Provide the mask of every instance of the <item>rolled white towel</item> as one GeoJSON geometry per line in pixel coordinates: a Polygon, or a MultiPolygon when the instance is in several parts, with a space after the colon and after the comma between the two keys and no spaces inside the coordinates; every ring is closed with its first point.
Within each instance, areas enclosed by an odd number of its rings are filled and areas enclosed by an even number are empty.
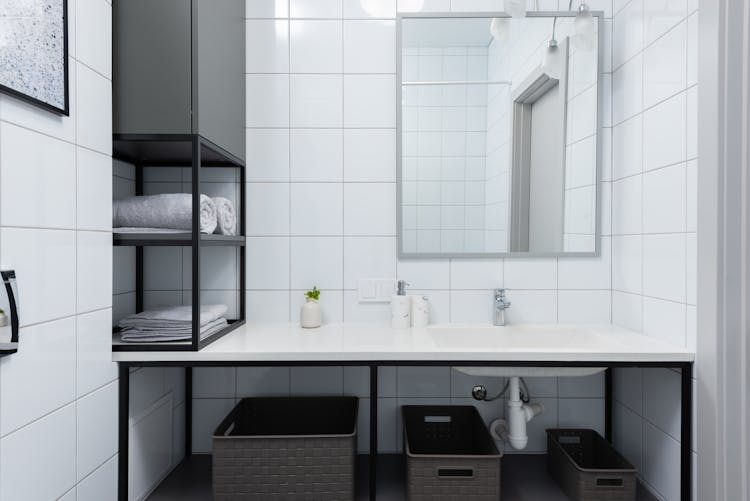
{"type": "MultiPolygon", "coordinates": [[[[113,202],[113,226],[115,230],[119,227],[137,227],[174,229],[190,231],[192,227],[192,194],[175,193],[173,194],[165,194],[131,197],[113,202]]],[[[213,233],[217,225],[217,211],[213,200],[208,196],[200,194],[200,232],[209,234],[213,233]]]]}
{"type": "Polygon", "coordinates": [[[235,235],[237,219],[234,205],[231,201],[223,197],[214,197],[213,200],[217,210],[217,226],[215,232],[216,234],[229,235],[235,235]]]}

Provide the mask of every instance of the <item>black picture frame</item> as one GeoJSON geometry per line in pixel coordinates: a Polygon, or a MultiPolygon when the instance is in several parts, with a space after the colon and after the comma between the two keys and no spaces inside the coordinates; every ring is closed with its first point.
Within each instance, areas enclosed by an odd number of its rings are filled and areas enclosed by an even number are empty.
{"type": "Polygon", "coordinates": [[[62,2],[63,24],[63,94],[64,106],[61,108],[52,104],[24,93],[16,89],[7,86],[0,83],[0,92],[14,97],[20,100],[56,114],[69,117],[70,113],[69,76],[68,17],[68,0],[59,0],[62,2]]]}

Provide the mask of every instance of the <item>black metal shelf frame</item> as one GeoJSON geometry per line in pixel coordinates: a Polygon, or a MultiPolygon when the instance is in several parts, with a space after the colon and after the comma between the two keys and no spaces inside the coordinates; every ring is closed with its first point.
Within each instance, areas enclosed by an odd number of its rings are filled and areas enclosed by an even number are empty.
{"type": "Polygon", "coordinates": [[[226,167],[239,169],[240,197],[238,210],[239,230],[236,236],[201,234],[199,217],[192,217],[192,231],[183,233],[113,233],[113,246],[134,246],[136,250],[136,313],[144,310],[144,246],[178,246],[191,248],[191,273],[192,337],[191,342],[113,343],[112,351],[198,351],[244,324],[246,320],[246,257],[245,246],[246,170],[244,161],[199,134],[113,134],[113,158],[130,163],[135,166],[135,195],[143,195],[144,181],[143,170],[150,167],[160,167],[191,168],[192,214],[200,214],[201,170],[207,168],[226,167]],[[239,291],[238,318],[230,320],[226,328],[204,338],[200,338],[200,262],[201,248],[209,246],[231,246],[237,248],[239,255],[238,275],[239,291]]]}
{"type": "Polygon", "coordinates": [[[370,386],[369,391],[370,410],[369,448],[370,452],[368,483],[369,499],[375,501],[377,497],[377,471],[376,464],[378,445],[378,367],[391,366],[455,366],[520,367],[606,367],[605,380],[605,439],[611,443],[613,439],[613,369],[629,367],[638,368],[662,368],[679,369],[681,377],[680,480],[680,501],[690,501],[692,481],[692,380],[693,362],[677,362],[641,361],[627,362],[595,361],[574,362],[558,361],[511,361],[437,360],[433,361],[415,360],[381,360],[357,361],[283,361],[159,361],[119,362],[119,419],[118,501],[128,501],[129,409],[130,367],[182,367],[186,369],[185,388],[185,456],[192,455],[192,367],[325,367],[348,366],[369,367],[370,386]]]}

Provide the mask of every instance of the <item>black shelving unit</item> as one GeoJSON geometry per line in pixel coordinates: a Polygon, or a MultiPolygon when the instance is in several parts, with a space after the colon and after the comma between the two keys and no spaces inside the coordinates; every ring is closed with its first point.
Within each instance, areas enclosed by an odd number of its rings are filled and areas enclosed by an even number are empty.
{"type": "Polygon", "coordinates": [[[245,161],[202,136],[197,134],[113,134],[113,158],[132,164],[135,168],[135,195],[143,195],[144,169],[152,167],[191,168],[192,213],[200,214],[201,174],[202,169],[222,167],[239,169],[240,197],[237,209],[238,225],[238,235],[234,236],[201,234],[199,217],[193,217],[191,232],[173,232],[113,233],[113,246],[135,246],[135,265],[136,313],[144,310],[144,246],[175,246],[191,248],[191,271],[192,339],[188,341],[153,342],[145,343],[120,341],[117,327],[113,333],[113,351],[197,351],[244,324],[246,317],[245,294],[245,233],[246,183],[245,161]],[[200,262],[201,248],[209,246],[228,246],[237,247],[239,254],[239,295],[238,318],[228,320],[228,325],[222,330],[203,338],[200,337],[200,262]]]}

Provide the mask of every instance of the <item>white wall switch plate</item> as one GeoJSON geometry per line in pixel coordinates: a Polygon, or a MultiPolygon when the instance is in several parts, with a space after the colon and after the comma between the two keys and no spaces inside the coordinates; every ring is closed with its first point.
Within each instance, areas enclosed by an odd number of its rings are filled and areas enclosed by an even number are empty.
{"type": "Polygon", "coordinates": [[[387,303],[391,301],[391,296],[396,292],[396,283],[395,279],[360,279],[358,282],[358,299],[359,303],[387,303]]]}

